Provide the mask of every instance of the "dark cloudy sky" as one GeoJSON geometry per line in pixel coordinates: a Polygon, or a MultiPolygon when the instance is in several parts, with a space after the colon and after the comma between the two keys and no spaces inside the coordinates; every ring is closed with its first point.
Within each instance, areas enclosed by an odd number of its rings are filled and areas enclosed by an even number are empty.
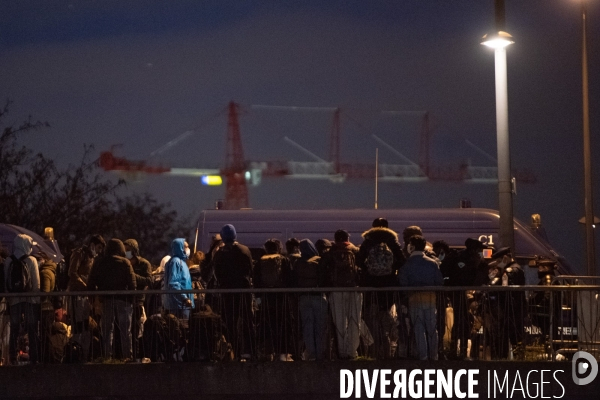
{"type": "MultiPolygon", "coordinates": [[[[464,142],[469,141],[495,157],[494,53],[480,44],[480,38],[493,27],[493,0],[250,1],[82,0],[24,0],[3,2],[0,17],[0,94],[14,101],[10,117],[15,123],[27,116],[49,121],[53,129],[25,137],[26,143],[63,163],[75,163],[85,143],[93,143],[99,152],[119,143],[118,154],[133,159],[148,159],[151,153],[182,133],[197,128],[194,134],[153,160],[176,166],[219,167],[225,161],[226,114],[215,117],[233,99],[247,110],[239,119],[247,160],[311,160],[281,139],[286,135],[323,158],[328,156],[328,134],[332,115],[325,111],[299,112],[252,109],[251,105],[341,107],[345,115],[342,119],[342,160],[348,162],[373,162],[377,143],[368,137],[374,132],[411,159],[418,162],[420,114],[381,115],[379,110],[428,111],[432,122],[431,158],[434,165],[455,165],[468,160],[474,165],[493,166],[492,162],[464,142]]],[[[510,138],[513,167],[533,169],[539,181],[533,185],[519,184],[514,215],[527,222],[531,213],[540,213],[554,246],[575,264],[583,263],[583,226],[576,222],[583,214],[581,91],[581,14],[578,0],[506,0],[506,26],[517,42],[508,48],[510,138]]],[[[373,205],[373,182],[352,181],[344,184],[269,179],[249,190],[252,208],[367,208],[373,205]]],[[[472,199],[473,206],[497,208],[496,186],[441,182],[380,185],[380,207],[456,207],[463,196],[472,199]]],[[[149,177],[130,184],[129,191],[151,191],[164,201],[170,201],[181,214],[194,218],[224,195],[224,188],[205,188],[191,178],[149,177]]],[[[591,120],[594,157],[600,154],[599,124],[600,88],[600,2],[588,0],[591,120]]],[[[380,148],[381,162],[403,163],[394,153],[380,148]]],[[[595,180],[595,198],[600,197],[599,182],[595,180]]]]}

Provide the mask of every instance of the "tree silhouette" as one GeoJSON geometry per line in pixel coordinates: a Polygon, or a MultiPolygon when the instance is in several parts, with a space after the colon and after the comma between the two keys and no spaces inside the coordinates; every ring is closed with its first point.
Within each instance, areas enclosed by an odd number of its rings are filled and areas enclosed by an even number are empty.
{"type": "Polygon", "coordinates": [[[170,209],[170,204],[159,203],[150,193],[125,197],[119,196],[119,189],[127,184],[124,179],[113,180],[106,178],[97,165],[97,160],[93,159],[94,149],[92,145],[83,145],[83,152],[78,164],[59,169],[53,160],[24,146],[18,146],[18,138],[50,126],[47,122],[33,121],[30,117],[18,126],[3,126],[12,101],[7,101],[0,112],[0,222],[18,225],[39,233],[47,226],[52,226],[62,251],[66,254],[79,245],[91,234],[99,233],[107,238],[116,237],[121,239],[134,238],[140,242],[142,255],[156,263],[164,255],[168,253],[170,240],[175,237],[185,236],[189,231],[184,222],[178,221],[176,212],[170,209]]]}

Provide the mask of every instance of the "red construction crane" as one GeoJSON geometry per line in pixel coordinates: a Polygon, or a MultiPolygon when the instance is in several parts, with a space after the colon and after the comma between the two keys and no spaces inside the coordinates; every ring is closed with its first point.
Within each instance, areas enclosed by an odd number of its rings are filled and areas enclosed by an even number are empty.
{"type": "MultiPolygon", "coordinates": [[[[318,111],[333,112],[333,120],[329,136],[329,161],[324,160],[287,137],[283,138],[315,160],[306,162],[286,161],[264,161],[250,162],[245,159],[242,144],[239,121],[240,105],[232,101],[227,106],[228,118],[225,163],[224,169],[206,169],[176,168],[149,165],[146,161],[132,161],[114,156],[111,150],[100,154],[99,164],[104,170],[131,173],[153,173],[187,176],[219,175],[225,178],[226,184],[225,203],[221,206],[226,209],[249,208],[247,181],[249,175],[252,184],[259,184],[261,176],[298,178],[303,179],[327,179],[333,182],[342,182],[348,179],[374,179],[376,167],[373,163],[360,164],[356,163],[344,163],[340,162],[341,118],[341,108],[309,107],[253,106],[251,108],[261,108],[297,111],[318,111]]],[[[407,164],[379,164],[377,170],[379,181],[398,182],[417,182],[431,180],[444,180],[492,183],[497,181],[497,167],[488,167],[472,166],[466,163],[455,166],[431,167],[429,152],[430,141],[429,112],[391,112],[396,113],[423,114],[420,137],[419,156],[419,164],[414,163],[376,135],[370,134],[380,144],[404,160],[407,164]]],[[[534,183],[536,179],[532,172],[526,171],[512,171],[521,183],[534,183]]],[[[189,131],[159,149],[159,153],[194,133],[189,131]]],[[[359,121],[349,118],[360,126],[359,121]]]]}
{"type": "Polygon", "coordinates": [[[221,173],[225,178],[226,182],[226,192],[224,208],[233,210],[234,209],[249,208],[248,192],[245,175],[246,167],[241,138],[238,117],[239,105],[231,101],[228,107],[228,131],[226,147],[226,164],[221,173]]]}

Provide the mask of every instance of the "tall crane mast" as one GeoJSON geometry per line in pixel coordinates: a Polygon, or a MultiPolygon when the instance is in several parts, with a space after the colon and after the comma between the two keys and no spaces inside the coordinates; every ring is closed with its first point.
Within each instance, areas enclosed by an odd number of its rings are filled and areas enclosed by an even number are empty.
{"type": "Polygon", "coordinates": [[[245,177],[246,165],[242,144],[238,117],[239,109],[239,105],[231,100],[228,107],[228,130],[226,148],[226,163],[222,173],[226,181],[226,199],[224,209],[240,209],[249,207],[248,190],[245,177]]]}

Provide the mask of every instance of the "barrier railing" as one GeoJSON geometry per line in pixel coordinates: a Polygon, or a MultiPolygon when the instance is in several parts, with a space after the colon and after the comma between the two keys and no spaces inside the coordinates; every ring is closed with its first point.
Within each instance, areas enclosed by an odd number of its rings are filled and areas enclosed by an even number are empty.
{"type": "Polygon", "coordinates": [[[600,285],[578,285],[565,279],[562,285],[543,286],[343,288],[214,289],[179,291],[107,291],[1,294],[0,347],[2,364],[80,362],[148,362],[203,361],[223,362],[234,360],[267,361],[329,360],[360,357],[367,359],[442,359],[523,360],[567,361],[575,351],[584,350],[600,358],[600,285]],[[186,305],[184,295],[193,297],[194,307],[186,305]]]}

